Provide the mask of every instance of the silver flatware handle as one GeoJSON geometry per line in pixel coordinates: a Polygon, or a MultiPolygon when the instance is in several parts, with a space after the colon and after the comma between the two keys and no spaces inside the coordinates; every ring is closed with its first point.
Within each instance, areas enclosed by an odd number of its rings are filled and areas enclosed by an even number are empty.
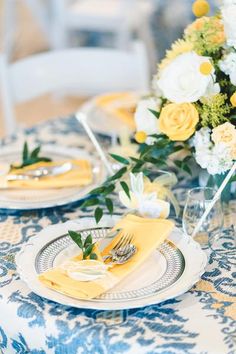
{"type": "Polygon", "coordinates": [[[21,174],[17,175],[17,174],[15,175],[10,175],[6,176],[6,181],[10,182],[11,181],[28,180],[37,179],[37,177],[26,175],[19,175],[21,174]]]}

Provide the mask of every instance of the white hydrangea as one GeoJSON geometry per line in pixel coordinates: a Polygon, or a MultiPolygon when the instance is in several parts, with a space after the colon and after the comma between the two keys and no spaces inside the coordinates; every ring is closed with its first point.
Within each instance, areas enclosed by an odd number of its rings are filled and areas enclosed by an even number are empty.
{"type": "Polygon", "coordinates": [[[223,0],[223,4],[224,6],[229,5],[231,5],[236,4],[236,0],[223,0]]]}
{"type": "Polygon", "coordinates": [[[203,127],[205,128],[202,128],[194,134],[193,141],[193,146],[196,148],[201,149],[208,148],[212,146],[212,143],[210,139],[211,133],[211,129],[207,127],[203,127]]]}
{"type": "MultiPolygon", "coordinates": [[[[220,68],[225,74],[230,76],[230,80],[233,85],[236,85],[236,53],[234,52],[230,53],[224,58],[224,59],[219,62],[219,66],[220,68]]],[[[235,17],[235,21],[236,23],[236,19],[235,17]]]]}
{"type": "Polygon", "coordinates": [[[208,173],[213,175],[217,174],[221,174],[227,171],[231,168],[233,163],[230,148],[226,144],[222,143],[215,144],[210,140],[211,130],[208,128],[202,128],[197,132],[195,134],[193,140],[193,145],[195,148],[195,157],[196,161],[203,169],[207,169],[208,173]]]}
{"type": "Polygon", "coordinates": [[[225,144],[224,143],[220,143],[215,145],[214,145],[211,151],[211,157],[208,164],[207,169],[208,173],[213,175],[225,173],[227,171],[232,167],[233,163],[231,155],[231,151],[229,147],[225,144]]]}
{"type": "Polygon", "coordinates": [[[226,35],[228,45],[233,47],[236,48],[236,2],[232,0],[231,1],[227,0],[228,1],[224,1],[224,4],[221,9],[222,18],[226,35]]]}

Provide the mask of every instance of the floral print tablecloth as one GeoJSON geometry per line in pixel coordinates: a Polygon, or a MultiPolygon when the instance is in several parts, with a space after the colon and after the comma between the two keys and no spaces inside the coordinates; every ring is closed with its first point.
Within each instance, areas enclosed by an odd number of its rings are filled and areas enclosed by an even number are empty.
{"type": "MultiPolygon", "coordinates": [[[[47,226],[91,214],[90,209],[83,213],[78,207],[80,203],[44,210],[19,212],[0,210],[0,352],[7,354],[21,353],[42,354],[75,354],[80,353],[103,354],[128,353],[167,354],[184,353],[203,354],[207,353],[216,354],[236,354],[236,260],[235,237],[232,225],[235,221],[236,207],[236,202],[232,201],[226,211],[225,226],[220,238],[213,246],[209,252],[209,262],[205,273],[195,287],[183,295],[154,306],[125,311],[100,311],[77,309],[60,305],[42,298],[32,293],[20,279],[17,273],[14,258],[24,244],[34,235],[47,226]]],[[[29,143],[58,143],[62,145],[82,147],[94,154],[93,148],[73,117],[49,122],[23,132],[19,132],[17,136],[3,140],[0,146],[11,144],[20,148],[26,137],[29,143]]],[[[184,203],[186,190],[191,185],[182,183],[176,190],[179,202],[184,203]]],[[[104,140],[105,145],[109,142],[104,140]]]]}

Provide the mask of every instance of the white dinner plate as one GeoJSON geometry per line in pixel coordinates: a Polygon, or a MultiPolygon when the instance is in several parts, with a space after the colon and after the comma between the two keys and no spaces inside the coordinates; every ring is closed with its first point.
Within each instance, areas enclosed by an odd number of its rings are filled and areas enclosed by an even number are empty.
{"type": "MultiPolygon", "coordinates": [[[[104,112],[97,106],[96,101],[99,98],[107,95],[105,94],[101,95],[98,95],[87,101],[81,106],[80,110],[86,114],[88,122],[93,131],[99,134],[112,137],[121,135],[124,131],[124,127],[129,130],[130,130],[130,134],[133,133],[132,129],[130,128],[118,118],[114,117],[116,116],[109,115],[104,112]]],[[[137,98],[137,103],[142,95],[141,93],[135,93],[134,91],[133,95],[137,98]]]]}
{"type": "MultiPolygon", "coordinates": [[[[103,183],[106,177],[106,172],[102,163],[87,153],[77,148],[70,148],[53,145],[46,145],[42,147],[42,155],[52,158],[55,161],[74,159],[86,159],[91,162],[93,170],[93,181],[90,185],[82,187],[78,187],[47,189],[34,190],[22,189],[0,189],[0,208],[23,210],[28,210],[54,207],[64,205],[83,199],[90,190],[103,183]]],[[[7,147],[1,149],[0,156],[0,163],[5,163],[10,164],[20,160],[21,154],[18,150],[7,147]]]]}
{"type": "Polygon", "coordinates": [[[187,236],[179,229],[175,228],[169,237],[140,267],[109,291],[97,298],[89,301],[85,300],[77,300],[59,293],[47,288],[40,283],[37,276],[42,272],[61,263],[79,252],[78,248],[70,239],[67,234],[69,229],[83,232],[86,234],[92,232],[94,239],[98,239],[105,238],[101,242],[101,246],[105,246],[110,240],[106,239],[107,230],[114,225],[114,219],[108,218],[104,220],[97,226],[92,218],[84,218],[74,222],[69,222],[62,224],[50,226],[43,230],[26,244],[16,258],[17,268],[22,280],[25,281],[29,288],[38,295],[61,304],[80,308],[84,308],[105,310],[126,309],[141,307],[158,303],[177,296],[184,293],[194,285],[200,278],[204,271],[207,261],[205,253],[201,250],[200,246],[191,238],[187,236]]]}

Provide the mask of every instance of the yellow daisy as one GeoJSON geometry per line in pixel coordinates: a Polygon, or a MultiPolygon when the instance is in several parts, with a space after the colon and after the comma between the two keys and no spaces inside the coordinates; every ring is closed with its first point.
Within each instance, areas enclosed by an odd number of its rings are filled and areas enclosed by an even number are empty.
{"type": "Polygon", "coordinates": [[[159,71],[160,70],[163,70],[166,66],[178,56],[181,54],[192,51],[193,49],[193,44],[187,41],[182,39],[179,39],[173,43],[171,47],[171,49],[166,51],[166,56],[161,62],[158,66],[159,71]]]}

